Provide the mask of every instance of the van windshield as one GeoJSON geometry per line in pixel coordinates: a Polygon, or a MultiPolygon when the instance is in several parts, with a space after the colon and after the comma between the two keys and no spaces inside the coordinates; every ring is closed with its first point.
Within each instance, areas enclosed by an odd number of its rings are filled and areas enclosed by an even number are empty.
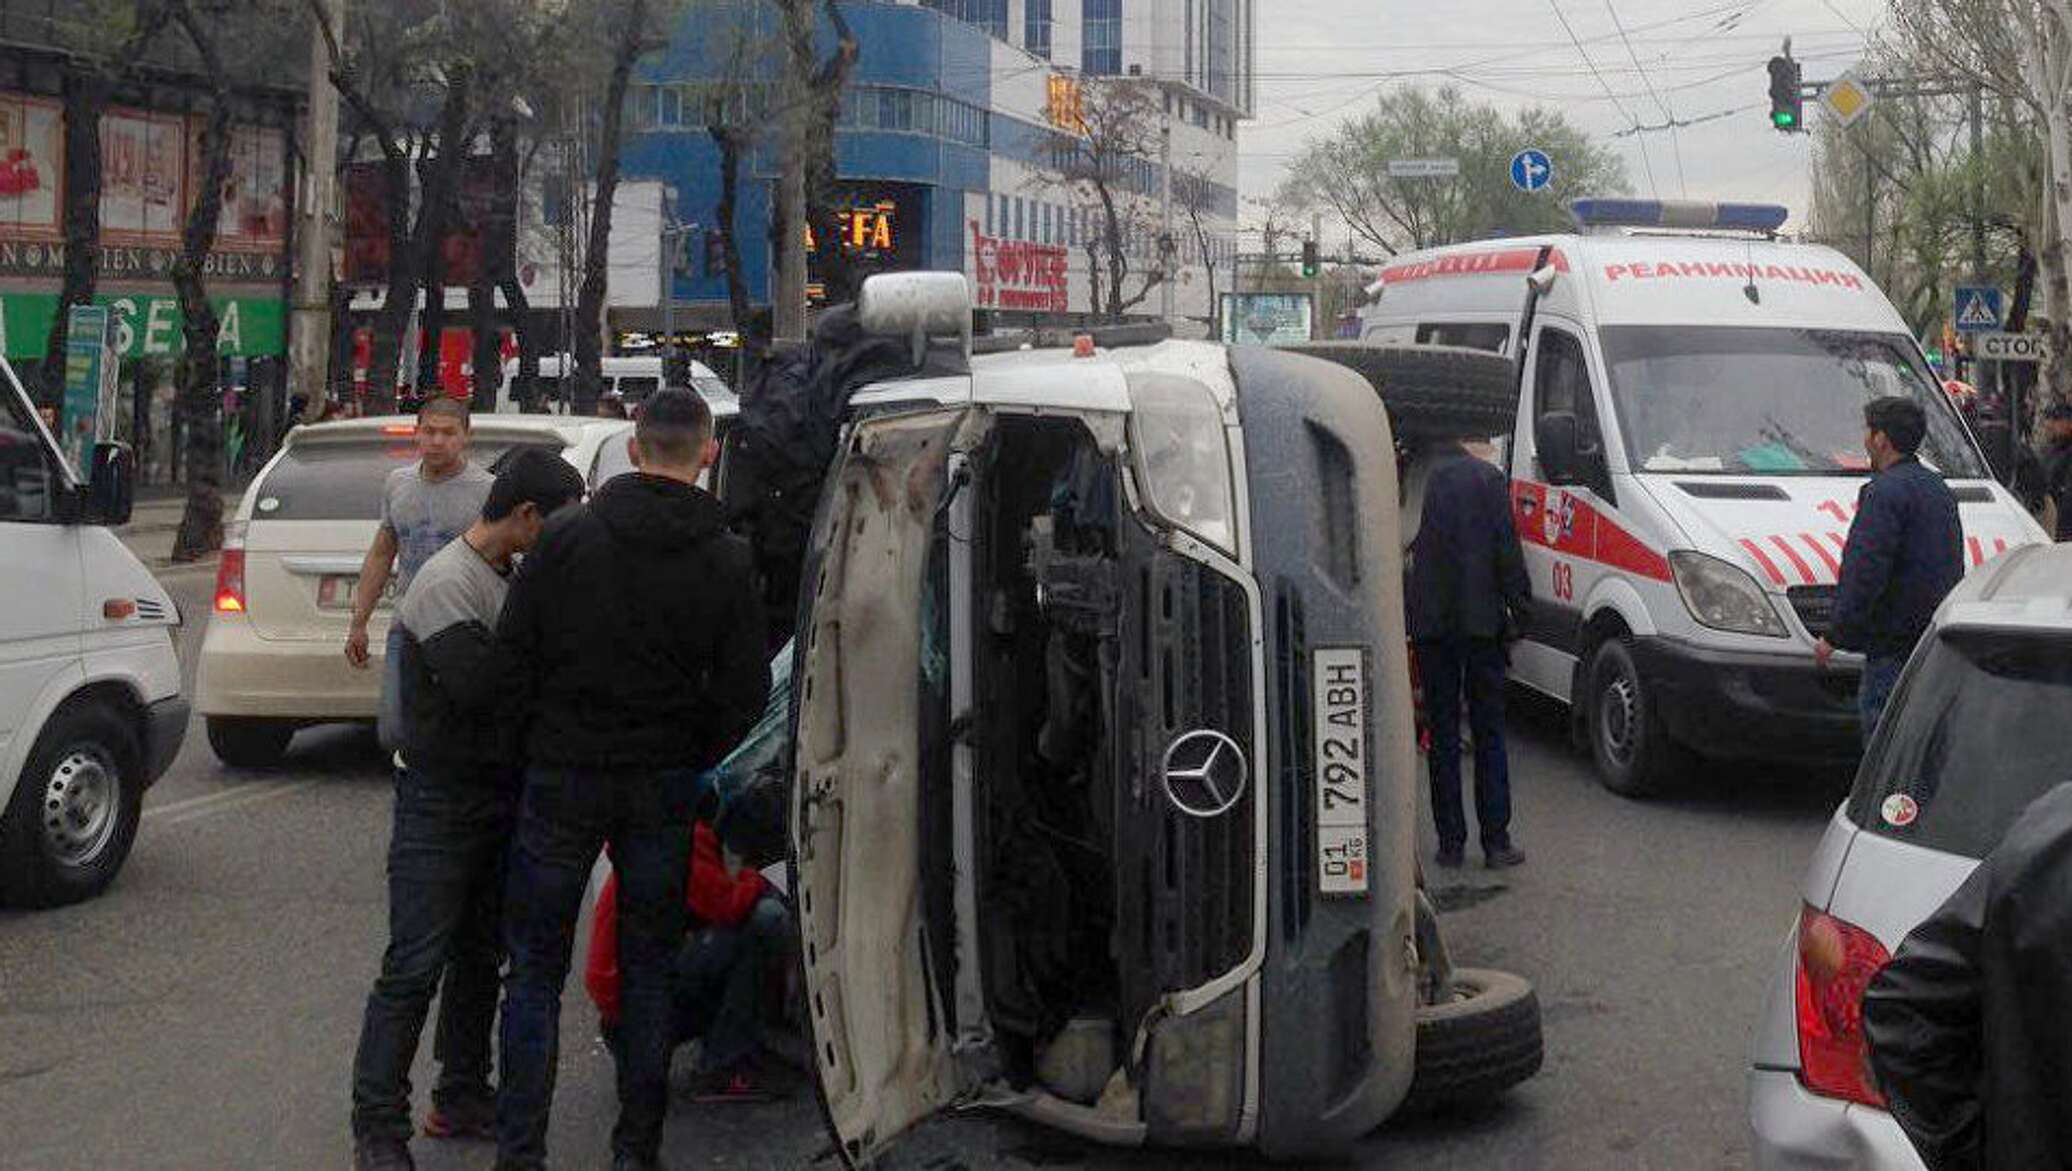
{"type": "Polygon", "coordinates": [[[2065,635],[1951,630],[1923,648],[1862,769],[1850,803],[1849,818],[1868,832],[1975,859],[1987,854],[2029,804],[2072,776],[2060,742],[2038,730],[2065,727],[2072,717],[2072,640],[2065,635]]]}
{"type": "Polygon", "coordinates": [[[1607,326],[1600,331],[1612,393],[1632,470],[1639,472],[1830,475],[1868,474],[1870,467],[1863,445],[1863,404],[1878,397],[1901,395],[1920,401],[1927,414],[1930,430],[1920,452],[1923,462],[1951,478],[1981,478],[1985,474],[1969,435],[1915,354],[1911,341],[1902,335],[1813,329],[1667,326],[1607,326]]]}

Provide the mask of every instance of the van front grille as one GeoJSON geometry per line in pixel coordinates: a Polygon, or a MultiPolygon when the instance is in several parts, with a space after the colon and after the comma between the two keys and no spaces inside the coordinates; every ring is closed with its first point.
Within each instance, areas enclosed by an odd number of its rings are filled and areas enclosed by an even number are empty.
{"type": "Polygon", "coordinates": [[[1791,587],[1787,592],[1787,597],[1793,609],[1809,633],[1816,639],[1826,637],[1831,631],[1836,591],[1836,587],[1829,585],[1791,587]]]}

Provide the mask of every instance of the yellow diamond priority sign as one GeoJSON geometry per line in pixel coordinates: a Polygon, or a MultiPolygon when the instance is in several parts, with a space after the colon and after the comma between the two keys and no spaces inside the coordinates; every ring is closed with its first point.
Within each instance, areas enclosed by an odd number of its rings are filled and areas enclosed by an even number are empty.
{"type": "Polygon", "coordinates": [[[1822,100],[1839,125],[1845,128],[1856,121],[1871,108],[1875,101],[1875,95],[1871,89],[1851,75],[1845,75],[1832,83],[1823,91],[1822,100]]]}

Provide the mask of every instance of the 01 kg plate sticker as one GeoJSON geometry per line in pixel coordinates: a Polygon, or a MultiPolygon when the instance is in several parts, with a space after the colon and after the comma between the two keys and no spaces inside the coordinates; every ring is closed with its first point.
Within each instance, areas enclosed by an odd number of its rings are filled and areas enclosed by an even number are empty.
{"type": "Polygon", "coordinates": [[[1316,648],[1312,654],[1316,839],[1318,893],[1328,896],[1363,896],[1369,891],[1369,778],[1368,693],[1364,647],[1316,648]]]}

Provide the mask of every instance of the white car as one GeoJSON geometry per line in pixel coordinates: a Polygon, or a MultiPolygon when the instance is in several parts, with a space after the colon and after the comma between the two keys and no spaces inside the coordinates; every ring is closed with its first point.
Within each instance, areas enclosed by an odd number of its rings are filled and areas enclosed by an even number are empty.
{"type": "Polygon", "coordinates": [[[1864,989],[1909,933],[1957,889],[2028,804],[2065,779],[2065,752],[2053,732],[2072,723],[2072,546],[2026,546],[1973,571],[1942,606],[1926,639],[1910,661],[1848,799],[1835,814],[1805,876],[1802,908],[1782,949],[1758,1029],[1749,1080],[1755,1166],[1770,1171],[1841,1167],[1918,1171],[1922,1164],[1882,1101],[1869,1071],[1861,1008],[1864,989]]]}
{"type": "Polygon", "coordinates": [[[111,883],[129,854],[139,826],[144,790],[164,773],[181,746],[189,718],[172,634],[181,616],[169,595],[108,528],[128,521],[131,501],[129,453],[115,443],[95,446],[87,475],[73,470],[33,411],[10,367],[0,360],[0,898],[13,905],[49,906],[92,897],[111,883]]]}
{"type": "MultiPolygon", "coordinates": [[[[630,404],[640,402],[660,388],[663,378],[663,358],[656,356],[610,356],[599,359],[604,393],[616,394],[630,404]]],[[[543,356],[539,361],[538,377],[545,396],[545,406],[550,413],[566,413],[569,401],[561,383],[573,370],[574,360],[566,354],[543,356]]],[[[735,405],[735,394],[715,371],[695,359],[686,363],[690,387],[700,393],[714,408],[716,413],[735,405]]],[[[495,414],[518,414],[521,408],[511,395],[521,365],[515,358],[504,363],[504,379],[496,397],[495,414]]]]}
{"type": "MultiPolygon", "coordinates": [[[[383,485],[389,470],[417,460],[413,418],[396,416],[297,427],[252,483],[227,530],[197,682],[197,701],[213,751],[227,764],[257,768],[278,762],[297,728],[328,722],[373,720],[383,674],[380,666],[391,599],[384,599],[370,624],[371,665],[353,668],[342,654],[360,567],[377,529],[383,485]]],[[[633,424],[624,420],[496,415],[475,418],[468,458],[485,468],[514,448],[532,446],[557,452],[583,473],[590,488],[632,467],[626,448],[633,424]]]]}

